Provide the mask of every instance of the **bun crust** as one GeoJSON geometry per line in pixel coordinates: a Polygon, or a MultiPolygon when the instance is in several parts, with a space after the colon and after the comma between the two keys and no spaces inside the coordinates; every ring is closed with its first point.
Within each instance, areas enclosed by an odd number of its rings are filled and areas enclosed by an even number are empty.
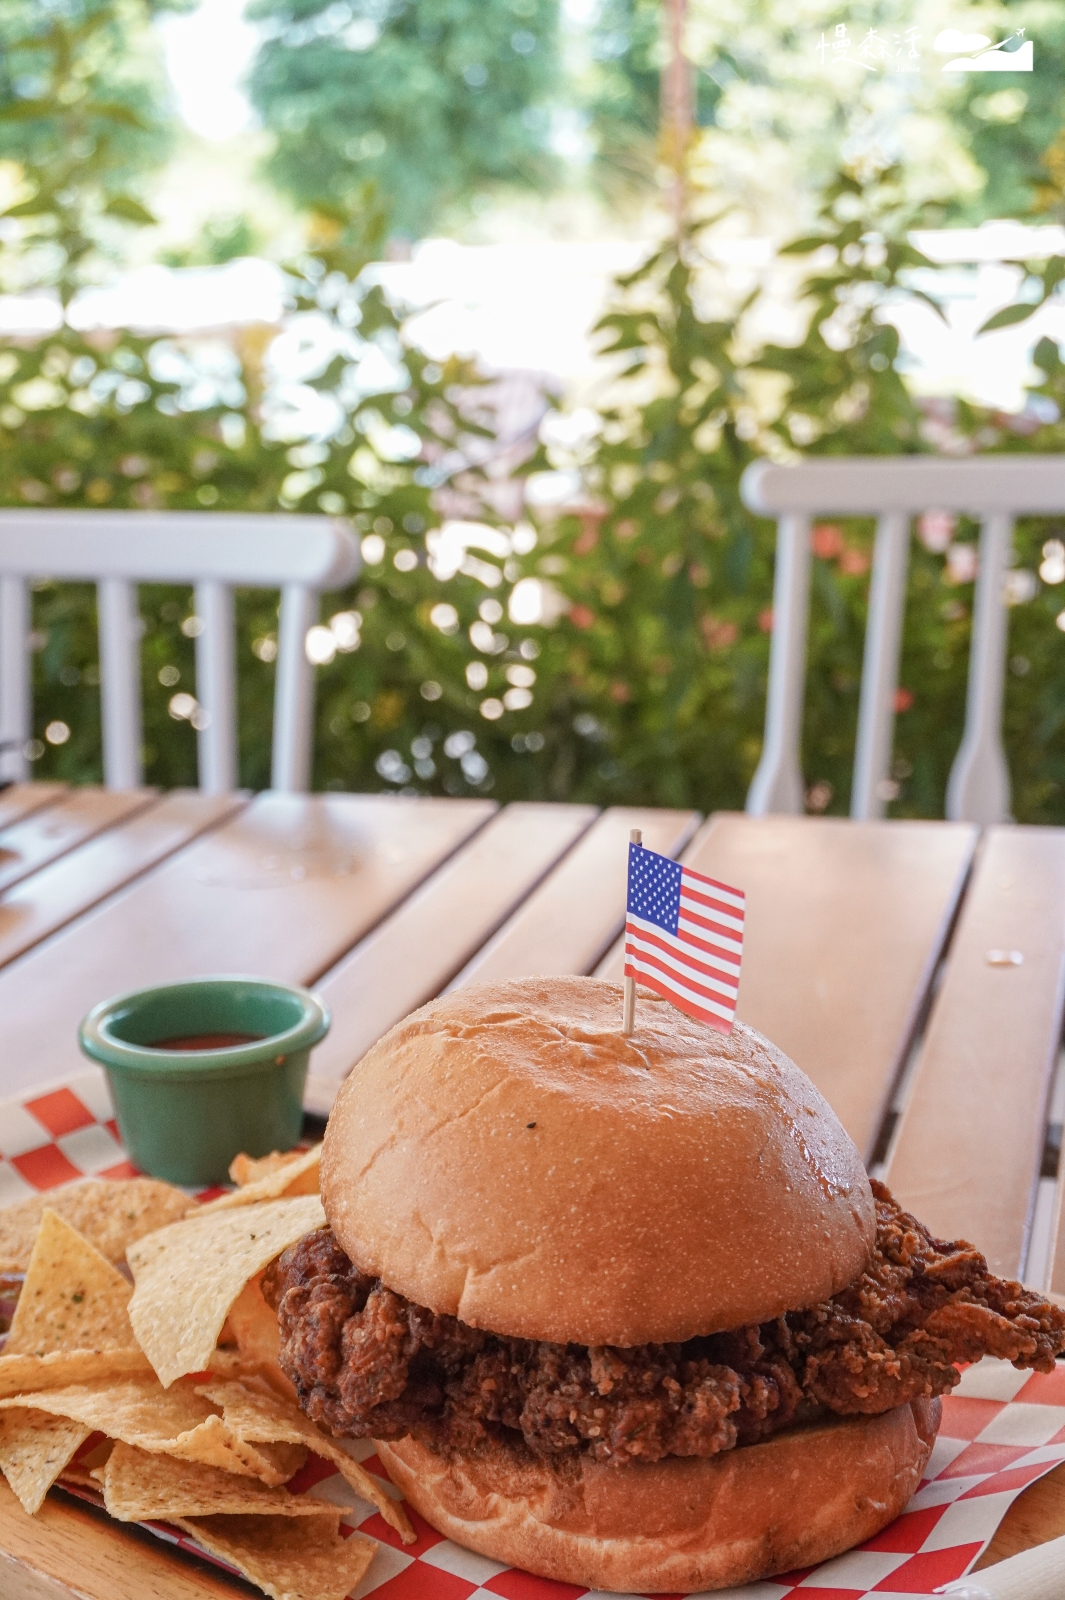
{"type": "Polygon", "coordinates": [[[545,1577],[601,1591],[629,1593],[687,1593],[730,1587],[821,1562],[871,1537],[899,1514],[919,1483],[941,1420],[940,1400],[917,1400],[880,1416],[841,1418],[781,1433],[764,1442],[707,1458],[669,1458],[654,1464],[598,1465],[582,1457],[557,1467],[496,1443],[484,1454],[447,1460],[411,1438],[376,1445],[380,1459],[411,1505],[440,1533],[481,1554],[545,1577]]]}
{"type": "Polygon", "coordinates": [[[586,1345],[670,1342],[773,1318],[830,1297],[851,1282],[868,1263],[876,1234],[873,1200],[860,1155],[821,1095],[784,1053],[742,1023],[725,1037],[641,989],[633,1036],[621,1036],[622,987],[588,978],[552,977],[464,988],[431,1003],[398,1024],[366,1054],[342,1087],[326,1130],[321,1169],[322,1200],[339,1244],[354,1261],[413,1302],[501,1335],[586,1345]]]}

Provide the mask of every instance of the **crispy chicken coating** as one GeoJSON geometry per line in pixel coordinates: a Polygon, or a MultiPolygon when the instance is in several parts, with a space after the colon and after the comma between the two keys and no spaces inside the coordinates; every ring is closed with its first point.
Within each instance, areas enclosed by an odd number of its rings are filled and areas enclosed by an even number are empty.
{"type": "Polygon", "coordinates": [[[412,1434],[441,1449],[473,1450],[491,1434],[520,1439],[537,1456],[579,1450],[612,1464],[677,1456],[709,1456],[765,1437],[797,1421],[823,1414],[881,1413],[912,1399],[943,1394],[959,1380],[958,1366],[991,1355],[1046,1372],[1065,1348],[1065,1313],[1037,1294],[989,1273],[983,1256],[965,1241],[942,1242],[898,1206],[884,1185],[873,1183],[877,1214],[876,1248],[868,1269],[835,1298],[778,1319],[676,1344],[592,1348],[501,1337],[411,1303],[350,1262],[328,1228],[308,1236],[285,1253],[268,1273],[263,1288],[279,1316],[282,1364],[310,1417],[336,1435],[393,1439],[412,1434]]]}

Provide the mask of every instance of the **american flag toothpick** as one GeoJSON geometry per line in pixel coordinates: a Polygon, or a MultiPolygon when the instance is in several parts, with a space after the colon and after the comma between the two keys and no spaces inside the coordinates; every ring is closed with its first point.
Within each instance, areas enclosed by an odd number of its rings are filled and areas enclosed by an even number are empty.
{"type": "Polygon", "coordinates": [[[638,980],[688,1014],[728,1034],[732,1029],[737,1001],[743,946],[745,894],[643,847],[639,829],[630,834],[627,910],[625,929],[625,985],[623,1034],[632,1034],[634,1023],[635,987],[638,980]]]}
{"type": "MultiPolygon", "coordinates": [[[[622,1034],[629,1037],[634,1030],[636,987],[635,977],[629,975],[628,962],[628,927],[626,921],[626,961],[624,983],[623,1022],[622,1034]]],[[[631,864],[633,848],[642,846],[642,829],[634,828],[630,832],[629,867],[629,896],[631,900],[631,864]]]]}

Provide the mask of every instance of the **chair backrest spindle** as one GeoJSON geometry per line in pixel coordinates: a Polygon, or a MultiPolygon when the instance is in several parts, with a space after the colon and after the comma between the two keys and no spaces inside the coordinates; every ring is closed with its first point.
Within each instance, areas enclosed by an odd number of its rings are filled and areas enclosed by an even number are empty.
{"type": "Polygon", "coordinates": [[[140,626],[135,587],[127,578],[103,577],[97,585],[98,630],[99,636],[104,778],[108,789],[126,789],[139,787],[143,780],[140,654],[140,626]]]}
{"type": "MultiPolygon", "coordinates": [[[[988,824],[1006,820],[1010,806],[1010,782],[1002,738],[1002,731],[1007,625],[1004,591],[1012,544],[1013,518],[999,511],[983,519],[979,549],[979,572],[975,595],[964,735],[949,776],[946,808],[948,817],[988,824]]],[[[1062,504],[1065,509],[1065,480],[1062,482],[1062,504]]]]}
{"type": "Polygon", "coordinates": [[[195,640],[197,697],[200,711],[197,739],[200,786],[205,793],[227,793],[237,787],[238,775],[236,717],[236,671],[234,649],[234,605],[231,587],[214,579],[197,583],[194,592],[195,612],[201,626],[195,640]]]}
{"type": "Polygon", "coordinates": [[[310,708],[313,700],[313,667],[306,653],[305,638],[318,616],[318,595],[304,585],[288,584],[282,590],[279,618],[271,783],[273,789],[285,792],[304,792],[309,784],[312,749],[310,708]]]}
{"type": "Polygon", "coordinates": [[[31,725],[30,596],[28,583],[24,577],[0,573],[0,781],[18,781],[25,778],[27,770],[25,746],[30,736],[31,725]]]}
{"type": "Polygon", "coordinates": [[[778,524],[776,568],[774,578],[772,645],[763,753],[748,793],[747,810],[755,815],[802,812],[804,791],[800,750],[807,639],[810,571],[810,518],[804,515],[784,514],[778,524]]]}
{"type": "Polygon", "coordinates": [[[862,820],[883,816],[885,807],[884,776],[890,770],[907,574],[910,520],[905,513],[893,512],[879,518],[876,533],[863,661],[860,708],[850,812],[852,818],[862,820]]]}

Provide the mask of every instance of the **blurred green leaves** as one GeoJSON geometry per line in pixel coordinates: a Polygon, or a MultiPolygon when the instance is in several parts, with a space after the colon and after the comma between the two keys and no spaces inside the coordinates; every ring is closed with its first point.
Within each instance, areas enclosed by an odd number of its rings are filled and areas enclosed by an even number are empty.
{"type": "MultiPolygon", "coordinates": [[[[76,331],[65,316],[54,333],[0,348],[0,501],[3,505],[318,511],[352,520],[367,561],[359,583],[323,606],[328,631],[318,672],[315,784],[343,788],[738,807],[761,751],[775,531],[741,504],[741,472],[757,457],[1065,448],[1065,363],[1048,338],[1033,353],[1041,379],[1024,418],[918,403],[907,386],[890,307],[905,298],[935,306],[934,269],[906,240],[921,219],[897,170],[837,173],[825,187],[816,224],[779,253],[804,312],[793,340],[766,336],[762,282],[737,295],[714,256],[715,219],[693,224],[620,281],[599,330],[611,376],[594,415],[551,419],[529,471],[580,483],[577,499],[515,527],[515,488],[482,456],[495,424],[487,388],[464,362],[438,363],[411,345],[373,270],[389,231],[430,203],[409,174],[434,123],[407,101],[409,159],[360,144],[328,183],[279,136],[294,192],[318,194],[305,253],[286,268],[287,338],[316,353],[286,397],[273,369],[276,328],[246,327],[215,342],[76,331]],[[509,603],[522,582],[538,589],[554,626],[509,603]]],[[[133,0],[72,0],[56,28],[25,0],[0,13],[0,156],[11,156],[0,275],[8,287],[54,288],[62,307],[152,213],[142,181],[168,140],[165,100],[151,93],[152,63],[131,69],[145,13],[133,0]]],[[[976,531],[964,523],[913,543],[892,785],[898,815],[940,815],[947,771],[961,733],[972,594],[963,559],[976,531]]],[[[804,752],[811,810],[847,809],[872,538],[870,525],[844,520],[816,527],[804,752]]],[[[1018,528],[1017,559],[1032,597],[1012,609],[1006,723],[1018,818],[1065,821],[1063,602],[1046,549],[1064,541],[1063,529],[1033,520],[1018,528]]],[[[99,776],[98,671],[92,591],[43,583],[34,596],[36,773],[82,780],[99,776]],[[58,720],[73,730],[65,744],[49,745],[43,731],[58,720]]],[[[147,778],[165,785],[195,781],[194,729],[173,698],[195,692],[189,591],[142,590],[147,778]]],[[[237,597],[242,782],[267,783],[277,597],[251,592],[237,597]]],[[[344,43],[315,0],[276,7],[277,48],[312,53],[283,61],[285,72],[344,49],[343,70],[373,66],[367,30],[344,43]]],[[[481,30],[525,63],[501,127],[536,88],[540,48],[517,50],[504,28],[535,33],[545,0],[481,30]]],[[[606,6],[616,60],[636,49],[647,105],[654,63],[645,7],[606,6]]],[[[421,45],[428,61],[471,43],[479,16],[459,5],[421,45]]],[[[227,259],[253,236],[239,217],[204,248],[207,259],[227,259]]],[[[1042,300],[1057,292],[1061,262],[1029,271],[1042,300]]],[[[462,89],[464,114],[480,116],[491,79],[462,89]]],[[[486,165],[448,189],[457,206],[476,192],[486,165]]],[[[418,20],[399,5],[378,39],[418,20]]],[[[497,139],[495,175],[519,148],[497,139]]],[[[484,151],[490,118],[471,133],[471,152],[484,151]]],[[[328,117],[319,117],[314,137],[337,143],[328,117]]],[[[434,3],[417,8],[422,22],[443,15],[434,3]]],[[[541,153],[545,133],[521,122],[541,153]]]]}
{"type": "MultiPolygon", "coordinates": [[[[738,490],[744,468],[760,455],[786,460],[802,454],[893,455],[936,450],[1063,448],[1065,431],[1053,418],[1065,407],[1065,366],[1054,343],[1043,339],[1035,357],[1045,376],[1034,411],[1014,420],[966,406],[918,405],[900,370],[898,333],[887,317],[893,304],[916,297],[936,309],[933,265],[906,241],[923,219],[906,202],[897,168],[860,177],[844,170],[825,188],[817,230],[782,248],[780,257],[809,261],[793,292],[805,310],[802,336],[789,345],[764,340],[759,287],[725,316],[698,309],[729,302],[724,271],[715,261],[715,225],[694,228],[618,283],[618,304],[599,325],[616,367],[597,429],[579,447],[547,444],[537,466],[580,471],[585,503],[582,513],[544,519],[549,554],[538,563],[573,606],[547,639],[543,659],[569,697],[568,768],[575,798],[714,807],[740,807],[761,749],[769,642],[775,529],[745,509],[738,490]]],[[[977,529],[950,519],[922,530],[912,545],[893,766],[885,795],[895,815],[942,815],[947,774],[962,733],[974,572],[962,559],[977,529]]],[[[868,520],[828,519],[816,525],[803,746],[810,810],[847,813],[855,737],[873,531],[868,520]]],[[[1032,518],[1017,529],[1017,560],[1029,600],[1012,608],[1006,724],[1016,816],[1031,821],[1065,820],[1065,768],[1057,737],[1065,721],[1065,641],[1053,622],[1063,603],[1052,582],[1036,580],[1043,545],[1061,530],[1032,518]]]]}
{"type": "MultiPolygon", "coordinates": [[[[524,764],[511,742],[527,717],[506,716],[504,729],[479,713],[482,699],[505,696],[522,641],[488,628],[491,652],[477,652],[468,630],[483,621],[488,578],[506,594],[498,550],[481,555],[478,579],[456,569],[442,582],[429,570],[427,536],[440,528],[443,499],[454,516],[497,522],[470,449],[487,434],[478,375],[463,361],[433,362],[404,339],[402,320],[368,270],[382,248],[385,214],[367,186],[352,196],[352,206],[321,204],[309,220],[309,249],[285,270],[286,325],[281,337],[300,346],[299,379],[279,384],[270,364],[278,328],[249,326],[227,339],[149,338],[118,330],[78,331],[65,312],[78,288],[104,274],[111,229],[147,226],[152,215],[131,181],[131,167],[145,170],[155,144],[131,152],[125,134],[165,139],[165,125],[151,120],[150,78],[129,77],[125,50],[145,16],[134,0],[78,0],[48,26],[28,4],[0,16],[16,59],[33,55],[35,94],[12,68],[0,102],[25,134],[10,179],[0,274],[6,286],[54,291],[61,314],[55,331],[35,339],[6,339],[0,349],[0,504],[11,507],[308,511],[348,517],[367,544],[365,577],[351,592],[328,598],[328,615],[338,616],[335,657],[320,667],[315,783],[357,790],[418,782],[444,792],[482,791],[524,764]],[[483,692],[470,689],[466,668],[485,659],[483,692]],[[445,602],[446,627],[430,614],[445,602]]],[[[34,771],[78,781],[100,779],[99,675],[93,590],[42,581],[34,594],[34,771]],[[70,739],[52,746],[45,732],[56,721],[72,729],[70,739]]],[[[143,587],[142,594],[146,778],[166,786],[196,781],[194,732],[180,697],[194,691],[190,591],[143,587]]],[[[277,596],[250,591],[237,597],[242,782],[256,787],[268,783],[277,596]]]]}
{"type": "MultiPolygon", "coordinates": [[[[1050,299],[1065,278],[1065,258],[1059,256],[1050,258],[1040,266],[1028,266],[1024,288],[1035,291],[1023,300],[1005,307],[987,319],[978,331],[982,334],[1026,321],[1050,299]]],[[[1014,263],[1023,267],[1024,263],[1014,263]]]]}
{"type": "Polygon", "coordinates": [[[132,190],[167,154],[173,138],[169,104],[155,42],[148,29],[148,12],[134,0],[72,0],[62,8],[46,8],[26,0],[9,0],[0,11],[0,160],[9,160],[7,203],[2,206],[3,218],[23,224],[16,240],[7,235],[0,262],[6,286],[53,287],[65,306],[118,244],[113,223],[143,225],[155,219],[132,190]]]}
{"type": "Polygon", "coordinates": [[[249,80],[252,100],[276,142],[267,167],[274,182],[301,206],[318,197],[348,210],[361,187],[370,180],[386,200],[393,231],[414,239],[476,209],[485,191],[509,186],[543,190],[558,177],[559,163],[551,145],[551,100],[560,71],[557,4],[551,0],[349,0],[253,0],[248,13],[264,26],[265,36],[249,80]]]}

